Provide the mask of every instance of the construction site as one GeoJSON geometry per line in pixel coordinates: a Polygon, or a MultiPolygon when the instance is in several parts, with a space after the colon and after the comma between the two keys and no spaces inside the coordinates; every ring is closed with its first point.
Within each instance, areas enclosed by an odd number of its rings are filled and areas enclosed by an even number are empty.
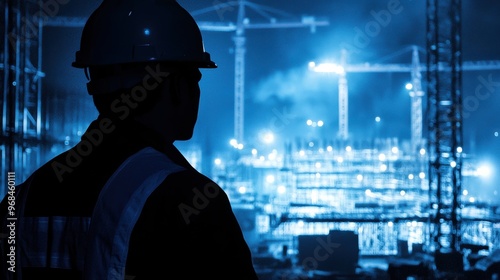
{"type": "MultiPolygon", "coordinates": [[[[458,0],[426,0],[426,44],[405,47],[401,53],[407,58],[407,63],[350,63],[348,50],[341,50],[337,63],[310,62],[306,67],[312,73],[329,73],[335,80],[335,93],[338,107],[331,109],[336,129],[325,133],[314,131],[325,126],[324,119],[301,119],[299,125],[313,132],[274,141],[277,137],[271,130],[259,136],[245,135],[245,68],[251,67],[246,59],[246,29],[301,28],[315,29],[326,28],[330,23],[328,18],[305,17],[298,21],[272,21],[265,23],[249,20],[244,11],[261,9],[263,14],[275,11],[248,1],[240,0],[214,4],[210,8],[193,11],[194,16],[229,8],[238,12],[234,22],[199,22],[200,30],[231,33],[234,44],[234,86],[233,135],[225,150],[207,155],[201,143],[181,150],[192,165],[211,178],[225,190],[252,252],[256,269],[262,279],[496,279],[500,276],[500,203],[485,201],[471,194],[476,186],[480,186],[488,172],[476,155],[464,149],[462,74],[477,71],[500,71],[500,60],[463,60],[461,47],[462,3],[458,0]],[[352,72],[360,75],[374,73],[393,73],[407,75],[410,123],[406,123],[408,138],[385,137],[375,134],[364,139],[352,138],[350,130],[350,89],[349,76],[352,72]],[[259,138],[266,144],[249,140],[259,138]]],[[[0,146],[1,159],[0,166],[1,198],[6,194],[8,173],[15,171],[18,182],[22,182],[38,167],[52,157],[74,145],[86,129],[85,116],[72,109],[76,104],[88,108],[92,107],[91,101],[72,100],[56,95],[49,99],[43,93],[42,48],[43,29],[52,27],[81,28],[87,18],[50,15],[38,18],[36,36],[29,35],[22,19],[30,19],[41,9],[37,1],[4,1],[1,5],[5,21],[0,67],[2,75],[2,130],[0,146]],[[64,110],[64,118],[58,121],[54,116],[58,109],[64,110]]],[[[381,120],[376,118],[374,126],[381,120]]]]}

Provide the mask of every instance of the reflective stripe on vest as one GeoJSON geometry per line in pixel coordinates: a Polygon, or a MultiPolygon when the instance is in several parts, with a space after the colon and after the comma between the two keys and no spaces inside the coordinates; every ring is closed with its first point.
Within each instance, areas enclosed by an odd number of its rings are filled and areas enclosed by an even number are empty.
{"type": "Polygon", "coordinates": [[[19,250],[21,261],[23,267],[42,267],[66,269],[74,269],[83,270],[83,259],[85,247],[85,234],[88,230],[90,222],[90,217],[69,217],[53,216],[51,217],[24,217],[20,219],[19,250]]]}
{"type": "Polygon", "coordinates": [[[160,183],[170,174],[184,170],[184,168],[174,163],[165,155],[151,148],[145,148],[127,159],[110,178],[99,195],[93,214],[88,235],[87,251],[85,256],[84,279],[89,280],[123,280],[125,276],[125,269],[129,242],[132,231],[147,199],[160,183]]]}

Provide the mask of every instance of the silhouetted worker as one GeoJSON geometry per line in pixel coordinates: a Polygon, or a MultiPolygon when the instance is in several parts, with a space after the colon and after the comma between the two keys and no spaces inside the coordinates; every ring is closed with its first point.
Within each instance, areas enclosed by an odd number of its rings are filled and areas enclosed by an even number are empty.
{"type": "Polygon", "coordinates": [[[224,191],[213,181],[196,171],[173,145],[174,141],[191,139],[197,118],[200,95],[199,82],[202,76],[199,68],[217,68],[204,49],[200,30],[191,15],[174,0],[104,0],[86,23],[73,67],[85,69],[90,76],[88,89],[99,112],[98,118],[92,122],[78,144],[48,162],[3,199],[0,210],[2,215],[1,269],[8,279],[83,279],[88,280],[111,279],[257,279],[250,251],[224,191]]]}

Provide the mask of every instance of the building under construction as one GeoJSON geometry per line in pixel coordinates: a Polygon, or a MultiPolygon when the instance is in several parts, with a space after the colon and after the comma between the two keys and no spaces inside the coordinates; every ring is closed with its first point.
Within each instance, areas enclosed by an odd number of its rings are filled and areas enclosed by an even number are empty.
{"type": "MultiPolygon", "coordinates": [[[[473,199],[467,190],[481,181],[477,158],[463,150],[461,71],[490,69],[500,70],[500,62],[461,62],[461,0],[427,0],[427,39],[425,64],[419,61],[419,48],[412,48],[413,60],[409,65],[349,65],[345,58],[334,69],[339,75],[339,131],[337,137],[289,139],[269,151],[239,149],[238,144],[244,142],[243,127],[245,28],[253,24],[245,22],[243,8],[249,1],[232,1],[240,10],[237,25],[204,26],[212,30],[235,31],[235,144],[226,157],[218,158],[211,166],[211,176],[228,194],[238,219],[255,256],[255,263],[264,279],[357,279],[384,279],[359,269],[365,259],[384,258],[390,279],[406,279],[411,276],[423,279],[490,279],[500,273],[500,213],[498,207],[473,199]],[[363,141],[349,138],[347,118],[348,98],[346,72],[407,72],[411,77],[411,139],[379,138],[363,141]],[[426,118],[421,110],[424,102],[427,106],[426,118]],[[425,78],[427,89],[421,85],[425,78]],[[318,248],[325,249],[318,255],[318,248]],[[324,247],[325,242],[333,246],[324,247]]],[[[77,102],[66,96],[48,101],[42,94],[41,43],[44,25],[80,26],[83,19],[60,18],[49,15],[32,20],[41,7],[34,1],[2,1],[2,9],[5,23],[0,66],[2,76],[1,161],[0,183],[6,187],[7,172],[16,171],[19,183],[47,159],[68,148],[80,137],[86,126],[83,120],[73,110],[72,123],[62,122],[56,126],[50,123],[51,115],[68,102],[77,102]],[[36,28],[25,29],[27,23],[36,28]]],[[[283,26],[315,28],[326,23],[308,18],[299,23],[288,23],[283,26]]],[[[196,168],[201,168],[203,151],[186,151],[186,156],[196,168]]],[[[79,106],[93,107],[90,102],[79,106]]],[[[314,71],[324,71],[312,65],[314,71]]]]}
{"type": "MultiPolygon", "coordinates": [[[[253,246],[267,248],[279,259],[283,253],[283,248],[287,248],[289,254],[300,256],[299,247],[301,238],[308,236],[315,238],[328,235],[332,231],[352,232],[356,237],[357,246],[353,245],[351,254],[367,257],[394,256],[407,256],[432,250],[435,246],[431,237],[432,221],[430,210],[429,168],[427,151],[424,147],[417,153],[412,152],[410,143],[399,143],[397,139],[376,139],[370,143],[362,143],[338,141],[320,141],[316,139],[301,139],[279,151],[275,150],[268,154],[261,155],[257,152],[241,157],[235,162],[222,160],[215,165],[213,175],[228,193],[233,203],[237,215],[253,246]]],[[[473,245],[488,253],[498,250],[500,234],[500,219],[497,207],[477,202],[463,191],[460,195],[462,213],[460,234],[462,247],[473,245]]],[[[460,153],[463,160],[463,185],[465,190],[481,181],[474,158],[464,153],[460,153]]]]}

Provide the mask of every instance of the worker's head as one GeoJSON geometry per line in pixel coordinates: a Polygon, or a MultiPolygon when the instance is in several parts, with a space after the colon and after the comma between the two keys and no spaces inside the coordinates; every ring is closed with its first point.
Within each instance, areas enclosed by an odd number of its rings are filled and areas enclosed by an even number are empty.
{"type": "Polygon", "coordinates": [[[185,140],[191,137],[197,114],[200,91],[198,85],[201,75],[199,68],[213,68],[217,67],[204,48],[200,30],[191,15],[174,0],[104,0],[88,19],[83,31],[80,48],[73,63],[74,67],[85,69],[91,75],[87,90],[93,97],[97,108],[101,114],[113,115],[120,119],[133,118],[163,133],[169,133],[170,140],[185,140]]]}

